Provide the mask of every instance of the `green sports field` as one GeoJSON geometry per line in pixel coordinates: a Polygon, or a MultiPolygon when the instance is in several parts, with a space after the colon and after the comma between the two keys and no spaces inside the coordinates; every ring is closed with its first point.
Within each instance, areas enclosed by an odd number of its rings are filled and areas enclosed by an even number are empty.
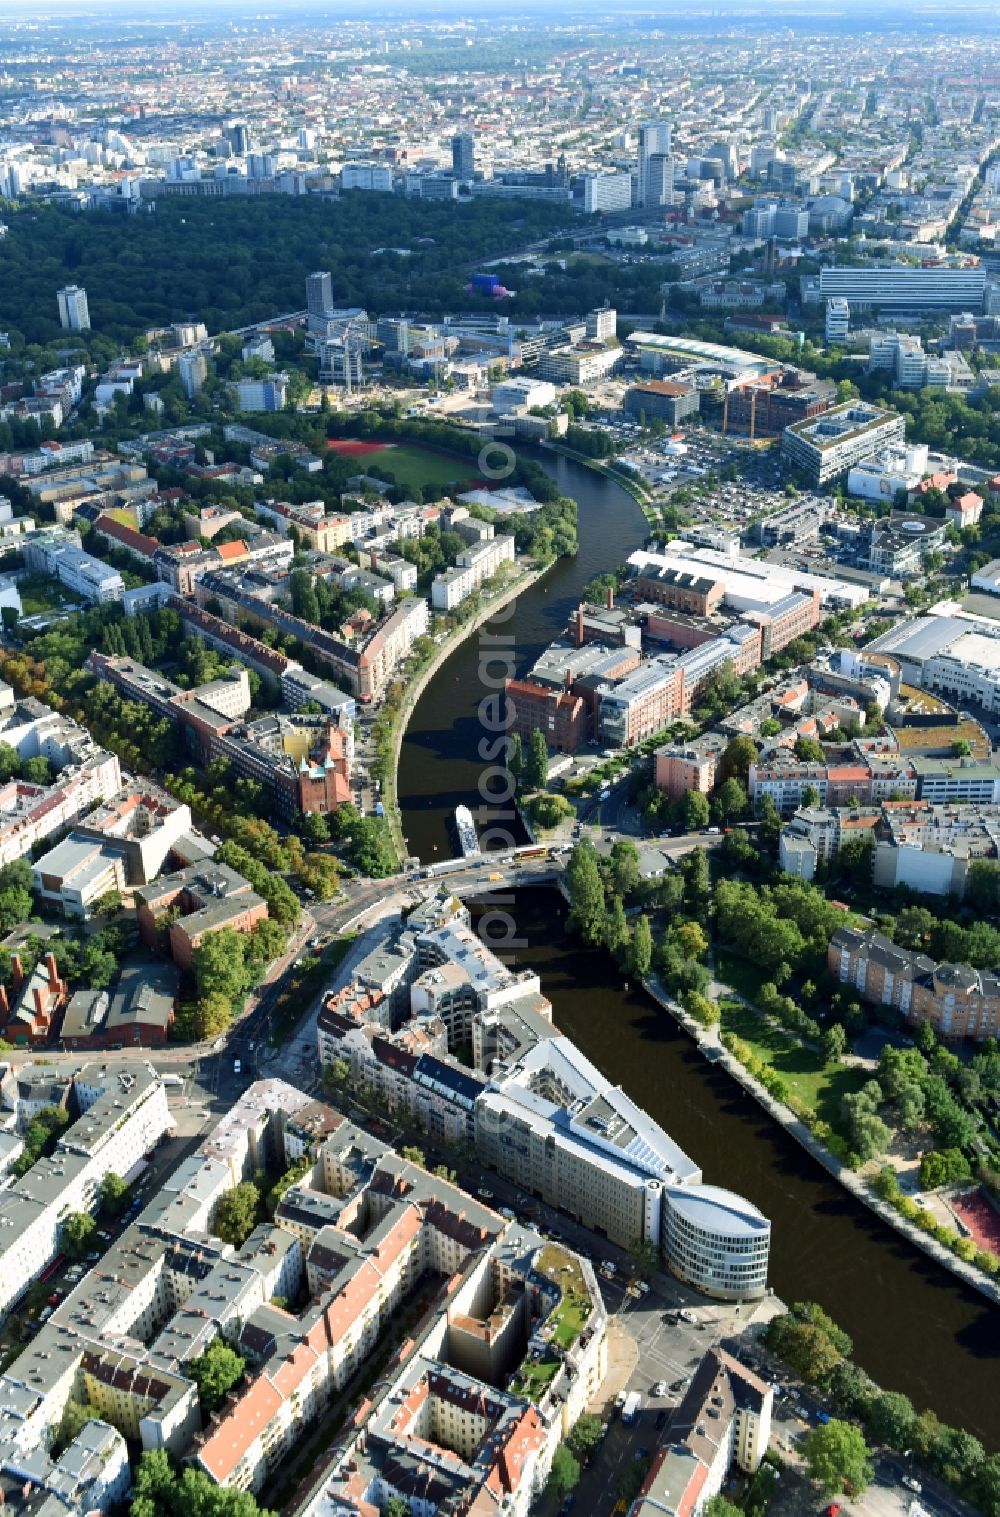
{"type": "Polygon", "coordinates": [[[381,473],[391,474],[397,485],[409,491],[418,488],[427,491],[469,488],[478,477],[474,460],[457,455],[440,454],[410,444],[393,444],[368,452],[357,458],[358,472],[370,472],[373,466],[381,473]]]}

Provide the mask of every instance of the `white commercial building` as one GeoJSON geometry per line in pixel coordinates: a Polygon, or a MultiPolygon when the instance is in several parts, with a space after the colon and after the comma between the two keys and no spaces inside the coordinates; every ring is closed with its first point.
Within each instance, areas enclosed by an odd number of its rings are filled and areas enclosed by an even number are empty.
{"type": "Polygon", "coordinates": [[[981,267],[957,268],[927,268],[901,264],[887,267],[869,268],[822,268],[819,277],[819,298],[842,297],[854,308],[861,306],[918,309],[982,310],[986,286],[986,271],[981,267]]]}
{"type": "Polygon", "coordinates": [[[781,601],[798,591],[818,592],[822,608],[855,608],[868,600],[868,591],[863,585],[796,570],[785,565],[743,556],[737,543],[727,550],[699,546],[682,539],[669,541],[661,554],[638,549],[628,558],[629,565],[641,573],[648,571],[669,571],[719,580],[724,586],[723,600],[727,609],[737,612],[768,612],[781,601]]]}
{"type": "Polygon", "coordinates": [[[503,412],[547,406],[555,403],[556,391],[554,384],[547,381],[521,376],[506,379],[494,386],[491,392],[492,405],[499,412],[503,412]]]}
{"type": "Polygon", "coordinates": [[[236,392],[238,409],[243,412],[274,412],[282,410],[285,406],[288,382],[288,375],[283,373],[268,376],[260,380],[243,379],[236,384],[236,392]]]}
{"type": "Polygon", "coordinates": [[[345,190],[355,189],[371,191],[392,192],[394,185],[392,168],[387,165],[372,163],[350,163],[344,165],[341,172],[341,187],[345,190]]]}
{"type": "Polygon", "coordinates": [[[578,343],[564,345],[550,350],[541,355],[538,362],[538,372],[542,377],[562,384],[585,385],[603,378],[621,364],[622,352],[619,346],[585,340],[578,343]]]}
{"type": "Polygon", "coordinates": [[[31,571],[53,576],[70,589],[92,603],[101,604],[121,600],[125,592],[124,580],[116,569],[84,552],[81,547],[79,533],[59,527],[50,527],[31,536],[24,548],[25,565],[31,571]]]}
{"type": "Polygon", "coordinates": [[[847,482],[847,494],[860,498],[892,501],[899,490],[911,491],[917,487],[927,470],[928,449],[926,445],[912,445],[902,448],[888,448],[883,452],[852,467],[849,472],[847,482]]]}
{"type": "Polygon", "coordinates": [[[591,213],[629,209],[632,203],[632,174],[627,172],[620,173],[590,174],[584,177],[584,212],[591,213]]]}
{"type": "Polygon", "coordinates": [[[558,1036],[536,1044],[516,1062],[497,1073],[476,1104],[476,1143],[480,1157],[522,1189],[571,1213],[625,1247],[640,1239],[661,1250],[670,1270],[706,1294],[723,1299],[746,1300],[765,1294],[771,1224],[751,1203],[729,1191],[702,1183],[700,1170],[651,1118],[601,1075],[568,1038],[558,1036]]]}

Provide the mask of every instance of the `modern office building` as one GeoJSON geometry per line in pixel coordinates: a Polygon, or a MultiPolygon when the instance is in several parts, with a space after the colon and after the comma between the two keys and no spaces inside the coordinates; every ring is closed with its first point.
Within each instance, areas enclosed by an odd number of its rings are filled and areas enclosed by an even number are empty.
{"type": "Polygon", "coordinates": [[[782,435],[781,451],[785,458],[804,472],[813,485],[824,485],[847,474],[853,465],[871,457],[892,444],[902,445],[905,437],[905,421],[901,414],[861,401],[847,401],[815,417],[808,418],[786,427],[782,435]]]}
{"type": "Polygon", "coordinates": [[[628,171],[619,173],[601,173],[584,175],[583,184],[583,209],[588,214],[610,211],[628,210],[631,206],[633,194],[633,176],[628,171]]]}
{"type": "Polygon", "coordinates": [[[467,182],[473,180],[475,171],[475,140],[471,133],[459,133],[453,137],[451,143],[452,173],[460,180],[467,182]]]}
{"type": "Polygon", "coordinates": [[[79,532],[58,526],[52,526],[31,535],[23,550],[26,569],[56,578],[68,588],[92,604],[101,604],[121,600],[125,592],[124,582],[119,572],[108,564],[81,550],[79,532]]]}
{"type": "Polygon", "coordinates": [[[659,198],[663,184],[663,174],[662,165],[652,165],[651,160],[655,157],[660,158],[669,157],[671,148],[671,127],[668,122],[644,122],[638,128],[638,205],[643,208],[657,206],[666,203],[659,198]]]}
{"type": "Polygon", "coordinates": [[[241,123],[232,123],[226,130],[226,136],[231,144],[233,153],[238,156],[245,157],[250,147],[250,135],[248,125],[241,123]]]}
{"type": "Polygon", "coordinates": [[[317,271],[307,276],[306,283],[307,310],[309,315],[322,316],[334,310],[331,273],[327,271],[317,271]]]}
{"type": "Polygon", "coordinates": [[[835,296],[846,299],[852,308],[944,309],[962,312],[982,310],[986,288],[986,270],[982,267],[923,267],[901,264],[887,267],[823,267],[819,276],[819,296],[825,300],[835,296]]]}
{"type": "Polygon", "coordinates": [[[846,341],[849,333],[850,317],[850,305],[848,300],[841,296],[827,298],[825,316],[825,337],[828,344],[846,341]]]}
{"type": "Polygon", "coordinates": [[[702,1184],[700,1170],[645,1113],[600,1074],[566,1037],[548,1038],[493,1071],[489,1086],[476,1103],[476,1144],[481,1157],[525,1192],[537,1195],[626,1247],[643,1240],[659,1250],[670,1270],[705,1293],[722,1299],[745,1300],[761,1296],[766,1289],[770,1224],[753,1205],[730,1192],[702,1184]]]}
{"type": "Polygon", "coordinates": [[[317,1022],[318,1053],[323,1065],[340,1058],[350,1064],[353,1078],[376,1088],[389,1109],[398,1106],[421,1118],[438,1141],[473,1135],[482,1161],[533,1193],[628,1247],[642,1239],[660,1250],[669,1267],[700,1290],[723,1299],[754,1299],[766,1290],[770,1224],[751,1204],[727,1191],[702,1184],[700,1170],[661,1129],[551,1025],[551,1008],[530,971],[512,972],[470,931],[467,911],[442,888],[426,897],[394,935],[372,952],[349,983],[329,996],[317,1022]]]}
{"type": "Polygon", "coordinates": [[[542,407],[554,404],[556,397],[555,385],[550,382],[523,375],[518,375],[505,379],[494,385],[491,391],[491,400],[494,407],[499,413],[525,408],[542,407]]]}
{"type": "Polygon", "coordinates": [[[847,477],[847,491],[850,496],[892,502],[900,491],[910,492],[917,489],[927,469],[928,449],[926,445],[915,444],[907,447],[891,447],[852,466],[847,477]]]}
{"type": "Polygon", "coordinates": [[[91,324],[86,289],[72,285],[58,290],[57,296],[60,324],[64,330],[81,331],[90,329],[91,324]]]}
{"type": "Polygon", "coordinates": [[[647,380],[629,386],[623,400],[623,409],[629,415],[651,419],[661,419],[671,427],[676,427],[688,417],[698,414],[700,405],[699,391],[693,384],[656,380],[647,380]]]}
{"type": "Polygon", "coordinates": [[[391,193],[394,187],[393,172],[392,167],[386,164],[361,162],[344,164],[341,173],[341,185],[344,190],[356,189],[391,193]]]}

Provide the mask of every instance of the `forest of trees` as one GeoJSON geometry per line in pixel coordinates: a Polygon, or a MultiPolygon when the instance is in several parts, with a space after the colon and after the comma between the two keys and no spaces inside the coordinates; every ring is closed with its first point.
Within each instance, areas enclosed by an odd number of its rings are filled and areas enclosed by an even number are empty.
{"type": "Polygon", "coordinates": [[[541,202],[477,199],[461,206],[354,191],[338,198],[288,197],[158,200],[155,212],[122,219],[98,212],[79,214],[36,201],[24,206],[4,200],[0,208],[10,231],[0,244],[0,321],[10,329],[15,352],[19,335],[29,344],[45,344],[61,338],[55,292],[70,279],[87,288],[93,331],[81,339],[96,357],[102,344],[129,342],[150,327],[184,319],[202,320],[213,333],[304,307],[306,274],[319,267],[331,270],[337,303],[363,306],[376,313],[415,309],[434,316],[448,310],[493,307],[491,299],[464,290],[476,261],[559,230],[574,218],[571,209],[541,202]]]}

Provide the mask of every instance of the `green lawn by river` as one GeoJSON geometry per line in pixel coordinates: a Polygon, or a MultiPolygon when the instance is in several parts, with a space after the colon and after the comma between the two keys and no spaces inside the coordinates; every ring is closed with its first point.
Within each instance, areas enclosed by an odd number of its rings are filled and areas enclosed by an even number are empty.
{"type": "Polygon", "coordinates": [[[818,1055],[803,1047],[785,1031],[740,1002],[723,1002],[721,1026],[750,1045],[761,1060],[772,1066],[786,1082],[791,1093],[837,1130],[841,1129],[840,1104],[844,1096],[860,1089],[870,1077],[868,1071],[843,1065],[824,1065],[818,1055]]]}

